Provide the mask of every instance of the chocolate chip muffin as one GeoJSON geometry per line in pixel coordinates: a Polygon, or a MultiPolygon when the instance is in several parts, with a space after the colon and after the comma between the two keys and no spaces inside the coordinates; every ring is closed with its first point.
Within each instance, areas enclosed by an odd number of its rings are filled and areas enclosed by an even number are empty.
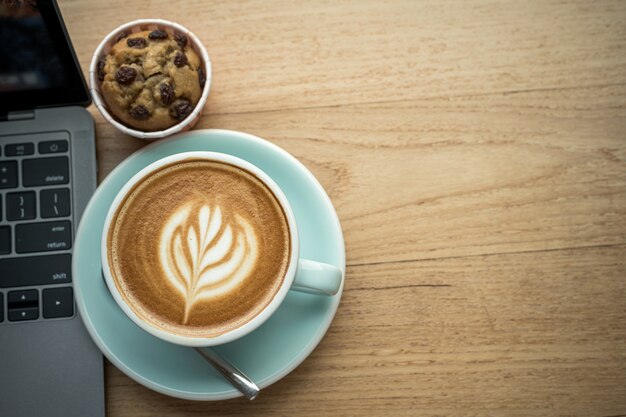
{"type": "Polygon", "coordinates": [[[171,34],[163,30],[158,29],[129,34],[121,34],[107,56],[98,63],[97,75],[101,83],[101,92],[110,112],[127,126],[144,131],[155,131],[167,129],[183,120],[193,111],[201,96],[205,78],[199,57],[189,46],[187,37],[183,34],[171,34]]]}

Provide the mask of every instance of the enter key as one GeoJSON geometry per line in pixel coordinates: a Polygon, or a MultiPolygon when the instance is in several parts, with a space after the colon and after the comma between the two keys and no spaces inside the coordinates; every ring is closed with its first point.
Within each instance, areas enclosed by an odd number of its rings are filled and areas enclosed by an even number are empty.
{"type": "Polygon", "coordinates": [[[45,252],[50,251],[67,250],[71,248],[71,225],[69,221],[58,221],[54,222],[33,223],[17,225],[15,229],[16,231],[16,253],[45,252]]]}

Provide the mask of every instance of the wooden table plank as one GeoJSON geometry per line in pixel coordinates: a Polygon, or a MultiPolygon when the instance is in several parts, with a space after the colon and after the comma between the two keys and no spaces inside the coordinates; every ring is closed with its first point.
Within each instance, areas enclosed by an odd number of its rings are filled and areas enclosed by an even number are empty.
{"type": "Polygon", "coordinates": [[[107,371],[109,416],[176,416],[209,415],[232,416],[289,416],[293,415],[342,416],[490,415],[509,416],[548,415],[610,416],[626,413],[626,285],[626,245],[609,248],[591,248],[407,262],[349,267],[343,300],[334,323],[326,337],[308,360],[285,379],[266,390],[252,404],[242,400],[207,403],[173,400],[140,387],[109,365],[107,371]]]}
{"type": "MultiPolygon", "coordinates": [[[[201,118],[198,128],[216,127],[247,131],[268,139],[289,151],[308,166],[326,188],[338,211],[346,239],[349,264],[407,260],[621,243],[626,242],[626,86],[618,86],[475,96],[450,99],[439,99],[228,115],[211,115],[201,118]]],[[[144,142],[137,139],[119,137],[111,126],[103,122],[97,125],[100,167],[102,176],[144,142]]]]}
{"type": "Polygon", "coordinates": [[[156,0],[150,2],[63,0],[61,5],[83,69],[87,69],[93,52],[103,37],[120,24],[139,18],[154,17],[177,21],[193,30],[207,46],[214,65],[214,83],[207,111],[213,113],[234,113],[431,97],[443,97],[513,91],[604,85],[626,82],[626,2],[614,1],[505,1],[495,2],[488,0],[469,2],[461,0],[430,1],[400,0],[388,2],[355,0],[347,1],[323,0],[306,2],[278,1],[207,2],[203,0],[184,1],[156,0]]]}

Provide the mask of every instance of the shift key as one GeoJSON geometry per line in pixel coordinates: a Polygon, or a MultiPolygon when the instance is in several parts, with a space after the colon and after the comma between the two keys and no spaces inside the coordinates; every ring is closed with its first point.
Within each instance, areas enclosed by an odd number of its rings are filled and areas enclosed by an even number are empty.
{"type": "Polygon", "coordinates": [[[66,250],[71,248],[71,225],[69,221],[59,221],[55,222],[19,224],[15,227],[16,242],[16,253],[40,252],[47,251],[66,250]]]}
{"type": "Polygon", "coordinates": [[[63,283],[67,283],[71,281],[71,255],[68,253],[51,255],[8,258],[0,259],[0,288],[40,285],[63,283]]]}
{"type": "Polygon", "coordinates": [[[35,186],[61,184],[65,184],[69,183],[69,159],[65,156],[57,157],[33,159],[26,159],[22,161],[23,182],[24,186],[35,186]]]}

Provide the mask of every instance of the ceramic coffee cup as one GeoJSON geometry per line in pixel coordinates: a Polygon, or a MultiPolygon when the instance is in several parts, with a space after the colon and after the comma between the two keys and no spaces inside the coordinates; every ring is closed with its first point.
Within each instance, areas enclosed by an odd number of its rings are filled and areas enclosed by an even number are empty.
{"type": "Polygon", "coordinates": [[[104,277],[109,290],[118,305],[130,319],[147,332],[165,341],[185,346],[200,347],[214,346],[230,342],[245,336],[263,324],[279,307],[290,290],[304,292],[321,296],[334,296],[342,285],[343,273],[339,268],[331,265],[301,258],[297,223],[289,203],[282,190],[267,174],[252,164],[234,156],[213,152],[196,151],[177,154],[159,160],[147,166],[130,179],[116,196],[107,214],[102,233],[101,256],[104,277]],[[135,185],[154,172],[165,166],[188,160],[198,160],[198,159],[221,162],[240,168],[252,174],[266,186],[277,199],[287,220],[290,236],[290,253],[287,267],[282,283],[270,302],[254,317],[240,326],[213,337],[199,337],[177,334],[156,326],[138,316],[121,294],[112,275],[109,259],[109,231],[118,208],[135,185]]]}

